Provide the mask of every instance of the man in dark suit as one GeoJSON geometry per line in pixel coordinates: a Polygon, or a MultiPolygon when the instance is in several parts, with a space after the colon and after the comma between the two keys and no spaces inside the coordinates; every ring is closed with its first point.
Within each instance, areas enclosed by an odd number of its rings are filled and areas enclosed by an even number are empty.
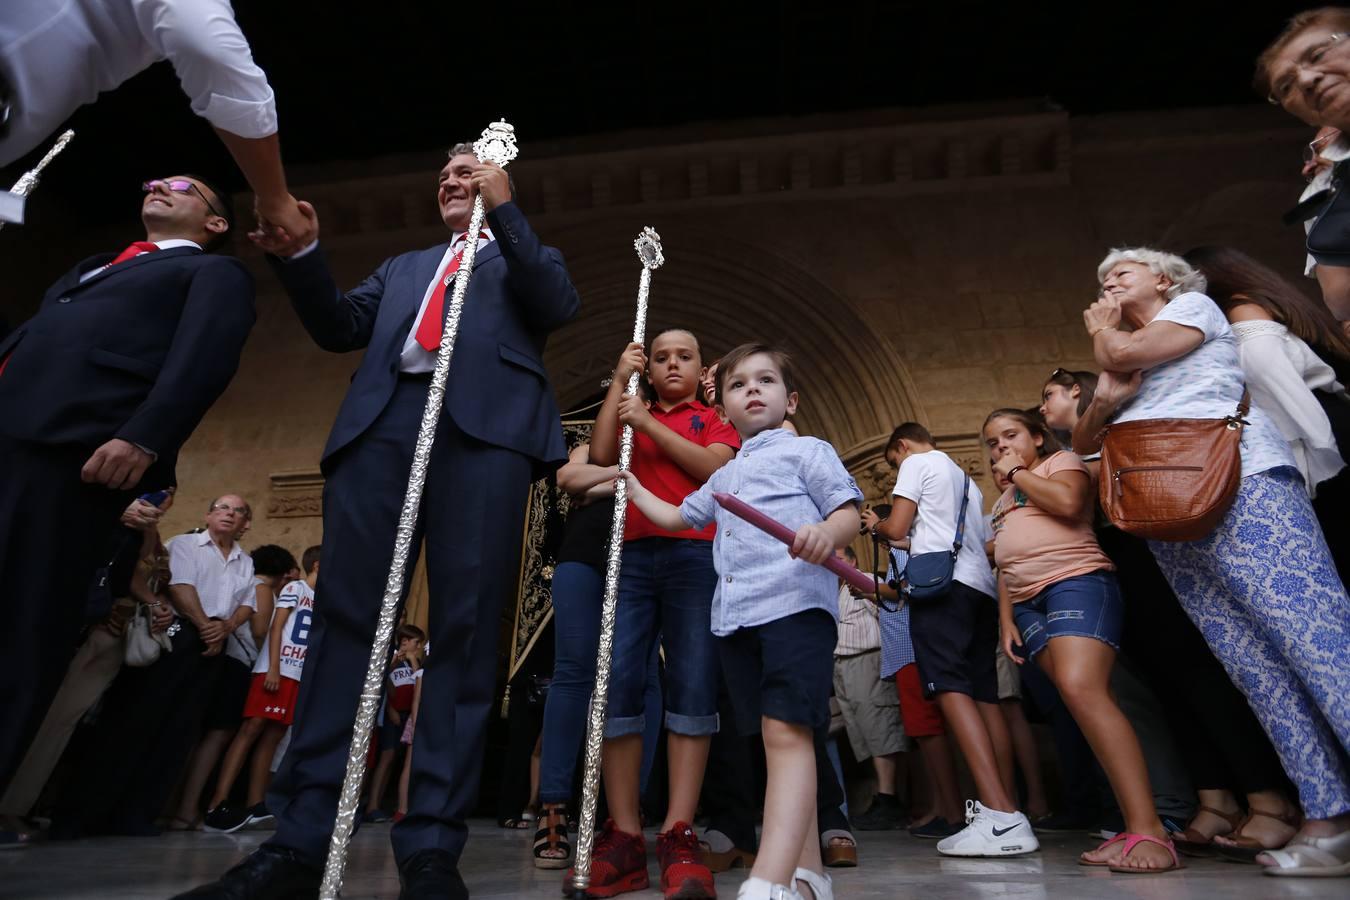
{"type": "Polygon", "coordinates": [[[160,490],[175,483],[174,467],[179,449],[235,374],[243,344],[255,320],[253,281],[239,260],[202,252],[223,240],[230,226],[227,200],[198,177],[176,176],[148,183],[141,211],[146,236],[119,254],[106,254],[81,261],[47,291],[37,314],[0,342],[0,583],[4,627],[0,631],[0,788],[7,782],[59,686],[83,622],[91,575],[117,551],[111,545],[120,514],[139,491],[160,490]]]}
{"type": "Polygon", "coordinates": [[[542,245],[513,201],[505,171],[478,162],[468,145],[457,145],[439,176],[438,202],[451,242],[390,258],[350,293],[337,289],[320,248],[272,262],[306,328],[322,348],[337,352],[366,349],[338,415],[323,456],[325,554],[291,744],[267,802],[277,821],[276,835],[221,880],[185,895],[198,898],[294,898],[314,895],[329,843],[356,710],[390,563],[416,439],[462,247],[477,237],[477,258],[459,327],[442,414],[431,455],[414,546],[425,536],[430,598],[430,647],[414,741],[409,810],[391,832],[405,899],[468,897],[456,866],[467,835],[464,819],[476,792],[488,711],[492,705],[500,605],[515,586],[529,483],[566,459],[559,414],[542,359],[546,336],[576,315],[580,303],[558,250],[542,245]],[[474,195],[481,194],[488,212],[484,234],[466,236],[474,195]]]}

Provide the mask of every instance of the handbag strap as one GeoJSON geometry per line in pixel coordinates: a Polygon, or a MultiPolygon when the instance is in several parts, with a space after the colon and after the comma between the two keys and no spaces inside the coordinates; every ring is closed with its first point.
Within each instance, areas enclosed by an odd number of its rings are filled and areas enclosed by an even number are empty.
{"type": "Polygon", "coordinates": [[[1250,410],[1250,393],[1248,388],[1244,384],[1244,391],[1236,412],[1236,418],[1244,421],[1250,410]]]}
{"type": "Polygon", "coordinates": [[[953,557],[958,556],[963,545],[966,516],[969,499],[969,491],[970,477],[968,473],[964,473],[964,477],[962,489],[962,499],[953,548],[953,557]]]}

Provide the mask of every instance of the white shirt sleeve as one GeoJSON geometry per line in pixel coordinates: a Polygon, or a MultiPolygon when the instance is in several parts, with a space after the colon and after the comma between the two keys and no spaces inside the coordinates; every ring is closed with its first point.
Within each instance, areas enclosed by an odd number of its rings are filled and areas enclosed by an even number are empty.
{"type": "MultiPolygon", "coordinates": [[[[1306,355],[1297,353],[1301,341],[1288,333],[1286,327],[1276,322],[1235,322],[1233,329],[1239,340],[1239,357],[1253,400],[1275,423],[1291,447],[1309,488],[1339,472],[1344,465],[1342,454],[1336,443],[1326,413],[1311,391],[1307,380],[1311,376],[1322,382],[1330,369],[1309,351],[1306,355]],[[1305,357],[1304,366],[1297,364],[1294,359],[1305,357]]],[[[1334,383],[1334,372],[1329,375],[1334,383]]]]}
{"type": "Polygon", "coordinates": [[[274,95],[263,71],[254,63],[249,45],[235,21],[229,0],[131,0],[139,27],[147,43],[173,66],[194,112],[217,128],[253,140],[277,133],[277,120],[274,95]]]}
{"type": "Polygon", "coordinates": [[[179,585],[184,584],[196,586],[196,561],[197,557],[193,545],[195,540],[200,535],[190,534],[170,541],[167,546],[169,551],[170,585],[179,585]]]}

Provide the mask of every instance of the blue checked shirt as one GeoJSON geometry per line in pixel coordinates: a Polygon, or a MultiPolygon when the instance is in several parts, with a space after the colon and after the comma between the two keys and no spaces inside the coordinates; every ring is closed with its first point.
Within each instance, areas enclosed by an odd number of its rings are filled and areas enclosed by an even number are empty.
{"type": "Polygon", "coordinates": [[[679,508],[682,518],[693,527],[703,527],[714,520],[718,523],[712,551],[718,580],[711,611],[712,633],[721,636],[811,609],[822,609],[838,619],[838,578],[825,568],[790,558],[786,545],[720,507],[713,498],[713,492],[728,492],[794,531],[808,523],[819,523],[840,506],[863,499],[860,491],[829,443],[813,438],[796,436],[779,428],[759,433],[744,443],[738,455],[720,469],[697,491],[687,496],[679,508]]]}
{"type": "MultiPolygon", "coordinates": [[[[881,643],[880,677],[890,681],[900,669],[916,661],[910,635],[910,612],[908,604],[899,604],[898,609],[893,610],[884,603],[878,608],[881,643]]],[[[888,566],[887,580],[892,582],[898,579],[896,565],[904,566],[908,556],[907,551],[891,549],[892,558],[888,566]]]]}

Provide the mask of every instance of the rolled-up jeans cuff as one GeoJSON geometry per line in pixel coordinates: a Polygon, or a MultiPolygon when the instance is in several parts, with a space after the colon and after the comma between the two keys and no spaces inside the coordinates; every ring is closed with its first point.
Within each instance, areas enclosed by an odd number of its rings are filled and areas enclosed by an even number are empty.
{"type": "Polygon", "coordinates": [[[705,736],[714,734],[719,731],[719,717],[716,713],[704,716],[689,716],[668,712],[665,715],[665,725],[667,730],[672,733],[688,736],[705,736]]]}
{"type": "Polygon", "coordinates": [[[604,729],[604,737],[608,739],[617,738],[635,734],[641,734],[645,727],[645,714],[629,717],[619,717],[607,719],[604,729]]]}

